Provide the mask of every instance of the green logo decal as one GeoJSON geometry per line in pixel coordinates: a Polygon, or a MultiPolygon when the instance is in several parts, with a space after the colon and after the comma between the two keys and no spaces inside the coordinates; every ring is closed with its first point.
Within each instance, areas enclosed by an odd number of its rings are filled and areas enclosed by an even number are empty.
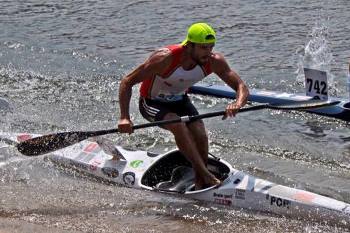
{"type": "Polygon", "coordinates": [[[135,160],[130,163],[131,167],[136,168],[137,168],[144,162],[141,160],[135,160]]]}

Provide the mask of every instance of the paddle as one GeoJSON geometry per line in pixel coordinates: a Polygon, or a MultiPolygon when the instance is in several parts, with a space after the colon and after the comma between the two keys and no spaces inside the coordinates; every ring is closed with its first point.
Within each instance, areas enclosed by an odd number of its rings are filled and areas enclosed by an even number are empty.
{"type": "MultiPolygon", "coordinates": [[[[41,136],[18,143],[17,148],[23,155],[30,156],[35,156],[51,152],[56,150],[61,149],[79,142],[88,138],[115,133],[119,133],[118,129],[107,129],[109,130],[89,131],[83,131],[65,132],[52,134],[41,136]]],[[[290,104],[264,104],[240,109],[239,112],[244,112],[265,109],[290,110],[300,110],[323,107],[337,104],[341,101],[331,101],[310,100],[306,101],[301,101],[290,104]]],[[[208,118],[225,115],[225,111],[214,112],[191,116],[185,116],[177,119],[165,120],[147,123],[133,126],[133,130],[156,126],[160,126],[173,123],[194,121],[200,119],[208,118]]]]}

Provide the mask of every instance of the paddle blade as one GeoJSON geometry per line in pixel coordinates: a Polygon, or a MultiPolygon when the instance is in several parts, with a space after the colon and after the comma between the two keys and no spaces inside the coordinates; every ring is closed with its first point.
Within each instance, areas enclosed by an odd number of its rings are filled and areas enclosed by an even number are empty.
{"type": "Polygon", "coordinates": [[[36,156],[51,152],[56,150],[61,149],[79,142],[88,138],[90,135],[85,133],[79,132],[65,132],[61,133],[46,135],[34,138],[18,143],[17,147],[18,151],[27,156],[36,156]]]}
{"type": "Polygon", "coordinates": [[[309,109],[320,108],[339,104],[342,101],[333,101],[315,100],[308,100],[304,101],[299,101],[291,103],[285,104],[270,104],[266,106],[271,109],[288,110],[307,110],[309,109]]]}

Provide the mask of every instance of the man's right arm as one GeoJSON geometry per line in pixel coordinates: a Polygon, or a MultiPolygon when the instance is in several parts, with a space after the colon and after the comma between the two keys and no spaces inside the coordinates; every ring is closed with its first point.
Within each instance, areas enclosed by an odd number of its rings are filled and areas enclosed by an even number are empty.
{"type": "Polygon", "coordinates": [[[121,133],[132,133],[132,123],[130,119],[129,108],[130,101],[132,93],[132,87],[148,78],[151,78],[158,74],[160,74],[164,72],[166,68],[170,65],[171,61],[171,55],[169,49],[160,49],[153,53],[144,63],[139,66],[129,74],[122,79],[120,84],[119,91],[120,118],[118,124],[118,128],[121,133]]]}

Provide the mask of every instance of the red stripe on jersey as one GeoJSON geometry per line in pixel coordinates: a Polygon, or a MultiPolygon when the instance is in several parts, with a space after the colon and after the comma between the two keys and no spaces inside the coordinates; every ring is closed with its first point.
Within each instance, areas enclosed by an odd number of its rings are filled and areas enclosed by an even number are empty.
{"type": "Polygon", "coordinates": [[[205,72],[205,74],[206,76],[212,73],[211,65],[209,61],[202,66],[205,72]]]}
{"type": "Polygon", "coordinates": [[[170,45],[166,47],[170,50],[173,57],[171,65],[168,68],[161,76],[163,78],[169,77],[173,71],[175,71],[178,67],[180,64],[181,56],[184,49],[182,45],[170,45]]]}
{"type": "Polygon", "coordinates": [[[149,92],[151,89],[154,78],[154,77],[150,78],[149,78],[143,81],[140,88],[140,96],[143,97],[147,97],[149,96],[149,92]]]}

